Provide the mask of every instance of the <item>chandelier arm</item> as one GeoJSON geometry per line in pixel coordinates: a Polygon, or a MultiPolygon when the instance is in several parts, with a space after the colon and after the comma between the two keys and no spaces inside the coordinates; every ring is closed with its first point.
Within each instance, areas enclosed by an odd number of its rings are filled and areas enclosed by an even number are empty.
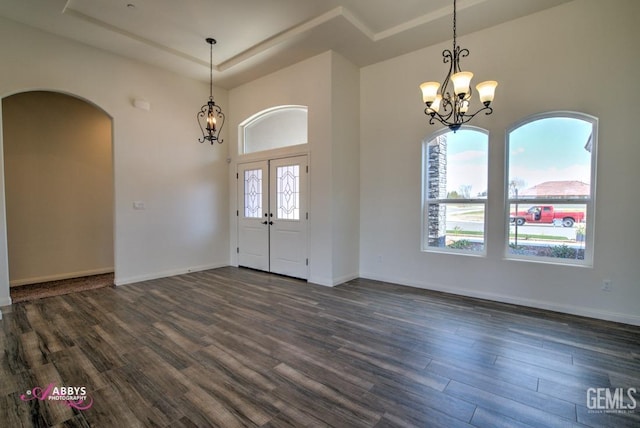
{"type": "Polygon", "coordinates": [[[430,125],[435,125],[434,120],[438,121],[442,124],[446,126],[450,126],[448,120],[451,116],[452,112],[448,114],[443,116],[438,112],[431,111],[427,108],[426,110],[425,108],[425,114],[429,116],[430,116],[430,122],[429,120],[430,125]]]}
{"type": "Polygon", "coordinates": [[[446,115],[443,115],[428,108],[425,108],[424,113],[430,117],[429,122],[430,125],[434,125],[436,120],[443,125],[448,127],[454,131],[460,128],[460,126],[469,122],[478,114],[484,111],[486,115],[490,115],[493,111],[492,107],[486,106],[471,114],[463,114],[455,110],[446,115]],[[453,114],[454,120],[449,122],[449,120],[453,114]]]}
{"type": "Polygon", "coordinates": [[[451,75],[455,72],[456,66],[456,57],[455,53],[447,49],[442,52],[443,58],[443,63],[449,64],[449,70],[444,80],[440,90],[444,100],[445,93],[447,93],[451,75]]]}
{"type": "Polygon", "coordinates": [[[440,115],[436,113],[425,113],[430,115],[429,125],[433,125],[435,124],[434,120],[438,120],[440,123],[444,123],[440,117],[440,115]]]}
{"type": "Polygon", "coordinates": [[[481,112],[486,111],[484,115],[490,115],[493,111],[492,107],[486,106],[485,106],[474,113],[469,115],[470,114],[464,114],[463,117],[464,119],[462,123],[466,123],[470,121],[474,117],[481,112]]]}
{"type": "Polygon", "coordinates": [[[444,114],[437,113],[439,114],[439,115],[447,120],[453,115],[456,109],[456,105],[455,104],[456,100],[447,92],[445,97],[447,98],[443,97],[442,102],[442,108],[444,112],[444,114]]]}
{"type": "MultiPolygon", "coordinates": [[[[461,72],[462,70],[460,66],[460,58],[464,58],[468,56],[470,51],[466,48],[462,49],[458,46],[458,51],[456,57],[457,68],[456,72],[461,72]]],[[[470,100],[473,93],[473,89],[471,85],[469,85],[469,90],[466,95],[464,99],[468,101],[470,100]]]]}
{"type": "Polygon", "coordinates": [[[436,113],[432,115],[429,122],[430,126],[435,124],[434,120],[436,120],[442,124],[443,125],[448,127],[455,132],[456,131],[460,128],[461,124],[455,123],[450,123],[437,113],[436,113]]]}
{"type": "Polygon", "coordinates": [[[448,63],[452,61],[453,61],[454,56],[451,50],[447,49],[444,49],[442,53],[443,59],[443,63],[448,63]]]}
{"type": "MultiPolygon", "coordinates": [[[[216,110],[216,114],[218,118],[222,119],[220,126],[217,130],[217,135],[215,139],[219,144],[223,144],[224,140],[219,138],[219,136],[224,125],[225,120],[225,116],[221,109],[218,105],[215,105],[216,110]]],[[[213,141],[210,143],[213,144],[213,141]]]]}
{"type": "Polygon", "coordinates": [[[202,106],[200,111],[196,114],[198,124],[201,130],[203,137],[198,139],[199,143],[203,143],[208,140],[205,130],[202,126],[201,121],[201,119],[205,117],[207,113],[208,107],[207,103],[206,104],[202,106]]]}

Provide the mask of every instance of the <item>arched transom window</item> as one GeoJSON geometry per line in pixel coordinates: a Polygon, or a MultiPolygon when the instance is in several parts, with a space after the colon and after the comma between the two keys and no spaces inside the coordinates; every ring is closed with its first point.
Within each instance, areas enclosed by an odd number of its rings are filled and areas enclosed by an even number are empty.
{"type": "Polygon", "coordinates": [[[279,106],[259,112],[240,124],[241,153],[245,154],[304,144],[308,143],[308,112],[306,106],[279,106]]]}

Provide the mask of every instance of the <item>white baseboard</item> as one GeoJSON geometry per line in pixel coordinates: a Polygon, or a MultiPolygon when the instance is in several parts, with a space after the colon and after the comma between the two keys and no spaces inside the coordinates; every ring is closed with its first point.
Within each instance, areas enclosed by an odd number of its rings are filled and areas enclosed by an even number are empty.
{"type": "Polygon", "coordinates": [[[360,277],[360,275],[356,273],[353,274],[345,275],[341,277],[335,278],[314,277],[310,277],[308,280],[309,283],[330,287],[333,287],[346,282],[360,277]]]}
{"type": "Polygon", "coordinates": [[[360,277],[361,276],[357,273],[352,273],[352,274],[341,276],[343,277],[334,278],[333,283],[334,286],[336,286],[352,280],[360,277]]]}
{"type": "Polygon", "coordinates": [[[333,282],[330,278],[315,276],[310,276],[307,278],[307,282],[310,283],[323,286],[332,287],[334,286],[333,282]]]}
{"type": "Polygon", "coordinates": [[[116,286],[131,284],[139,282],[168,277],[207,270],[229,266],[228,262],[221,263],[176,269],[165,271],[152,273],[121,278],[116,275],[114,282],[116,286]]]}
{"type": "Polygon", "coordinates": [[[640,326],[640,316],[631,315],[604,311],[596,309],[545,301],[507,296],[498,294],[474,291],[449,287],[441,284],[436,284],[406,279],[394,278],[390,278],[379,275],[367,273],[361,273],[360,277],[364,278],[381,281],[419,288],[476,298],[546,310],[610,321],[633,325],[640,326]]]}
{"type": "Polygon", "coordinates": [[[32,284],[44,282],[54,281],[80,277],[96,275],[115,272],[113,267],[104,268],[72,272],[64,273],[35,277],[19,279],[10,281],[10,287],[32,284]]]}
{"type": "Polygon", "coordinates": [[[5,298],[0,298],[0,320],[2,320],[2,315],[3,317],[2,311],[2,307],[5,307],[5,313],[10,313],[12,310],[11,306],[12,302],[10,296],[5,298]]]}

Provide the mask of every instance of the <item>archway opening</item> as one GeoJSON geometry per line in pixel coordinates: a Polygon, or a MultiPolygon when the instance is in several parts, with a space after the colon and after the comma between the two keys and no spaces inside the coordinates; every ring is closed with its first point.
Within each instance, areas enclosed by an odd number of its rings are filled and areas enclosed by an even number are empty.
{"type": "Polygon", "coordinates": [[[79,289],[94,288],[99,278],[101,284],[113,283],[114,261],[114,240],[113,137],[111,117],[91,103],[73,96],[50,91],[29,91],[15,94],[2,99],[2,126],[9,278],[12,299],[34,284],[46,284],[53,293],[74,282],[79,289]]]}

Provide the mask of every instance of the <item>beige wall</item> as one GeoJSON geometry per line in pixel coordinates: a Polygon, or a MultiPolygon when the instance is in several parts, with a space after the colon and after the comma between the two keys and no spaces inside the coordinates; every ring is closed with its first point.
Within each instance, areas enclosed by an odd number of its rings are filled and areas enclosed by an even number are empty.
{"type": "Polygon", "coordinates": [[[113,176],[111,119],[103,112],[89,103],[67,95],[53,92],[34,91],[16,94],[4,99],[2,107],[9,265],[10,286],[113,271],[113,176]]]}

